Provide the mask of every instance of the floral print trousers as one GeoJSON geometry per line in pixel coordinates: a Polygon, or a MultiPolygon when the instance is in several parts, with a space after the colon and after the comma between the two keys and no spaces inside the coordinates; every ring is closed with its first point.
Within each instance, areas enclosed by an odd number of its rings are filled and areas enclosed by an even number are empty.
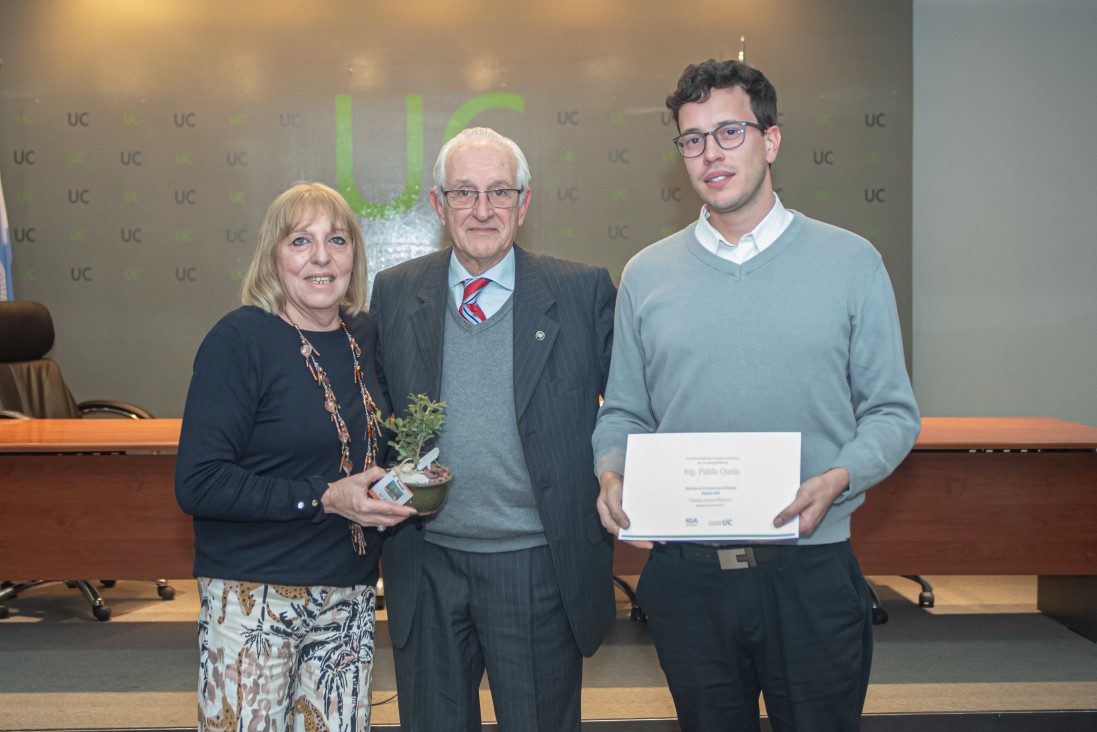
{"type": "Polygon", "coordinates": [[[199,623],[200,674],[198,700],[199,731],[315,731],[365,732],[370,726],[370,692],[375,624],[375,591],[373,587],[285,586],[199,578],[200,609],[199,623]]]}

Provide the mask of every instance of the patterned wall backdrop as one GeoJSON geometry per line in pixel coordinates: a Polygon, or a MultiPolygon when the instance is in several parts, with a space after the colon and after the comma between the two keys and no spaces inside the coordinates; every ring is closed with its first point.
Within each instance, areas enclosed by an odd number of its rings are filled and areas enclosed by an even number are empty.
{"type": "Polygon", "coordinates": [[[361,0],[226,2],[207,0],[0,0],[0,165],[10,221],[13,288],[19,298],[40,300],[52,310],[58,335],[54,354],[78,398],[113,397],[138,402],[160,416],[180,415],[195,348],[214,321],[238,303],[239,286],[263,212],[275,195],[297,180],[320,180],[338,187],[361,217],[373,272],[440,246],[442,235],[427,201],[433,162],[441,143],[468,124],[493,126],[523,146],[533,171],[533,203],[520,241],[533,250],[607,266],[616,277],[631,254],[696,218],[700,208],[669,139],[677,133],[662,103],[686,63],[737,55],[745,36],[746,60],[764,71],[777,87],[783,142],[774,177],[785,205],[865,235],[883,252],[896,289],[910,351],[912,14],[911,0],[747,0],[734,4],[705,0],[677,4],[638,0],[565,0],[531,5],[493,0],[459,3],[386,3],[361,0]]]}

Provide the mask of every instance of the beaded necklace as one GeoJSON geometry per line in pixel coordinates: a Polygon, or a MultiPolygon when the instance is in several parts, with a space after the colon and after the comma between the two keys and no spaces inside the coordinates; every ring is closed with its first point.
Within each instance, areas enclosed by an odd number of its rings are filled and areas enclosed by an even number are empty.
{"type": "MultiPolygon", "coordinates": [[[[297,324],[293,320],[289,321],[298,333],[301,343],[300,351],[313,378],[323,390],[326,409],[330,414],[341,443],[341,457],[339,471],[349,478],[353,468],[350,452],[351,437],[331,387],[329,379],[317,358],[320,354],[306,338],[297,324]]],[[[376,415],[377,407],[367,389],[359,362],[360,348],[340,317],[339,324],[347,337],[354,364],[354,381],[359,386],[363,405],[367,417],[365,469],[375,465],[380,429],[376,415]]],[[[367,544],[363,528],[359,523],[348,519],[353,545],[358,555],[366,555],[367,544]]]]}

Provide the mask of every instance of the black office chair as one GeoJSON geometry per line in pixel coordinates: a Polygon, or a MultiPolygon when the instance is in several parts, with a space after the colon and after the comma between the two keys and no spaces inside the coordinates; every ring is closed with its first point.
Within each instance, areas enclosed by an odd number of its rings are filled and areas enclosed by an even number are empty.
{"type": "MultiPolygon", "coordinates": [[[[109,400],[94,400],[77,403],[64,381],[58,364],[46,356],[55,343],[53,321],[47,308],[39,303],[27,301],[0,301],[0,418],[29,419],[63,419],[97,417],[144,419],[153,418],[152,414],[141,408],[124,402],[109,400]]],[[[91,605],[93,616],[100,621],[108,621],[112,612],[90,580],[63,580],[67,585],[81,591],[91,605]]],[[[6,603],[28,589],[46,583],[42,580],[16,581],[0,581],[0,618],[6,618],[9,613],[6,603]]],[[[174,590],[162,579],[156,582],[159,596],[166,601],[174,598],[174,590]]],[[[113,586],[114,580],[101,580],[105,587],[113,586]]]]}
{"type": "MultiPolygon", "coordinates": [[[[910,580],[920,585],[921,589],[919,593],[919,606],[931,608],[935,606],[935,597],[933,588],[930,582],[920,575],[902,575],[903,578],[910,580]]],[[[889,615],[880,599],[875,587],[868,582],[871,600],[872,624],[879,625],[888,623],[889,615]]]]}
{"type": "Polygon", "coordinates": [[[646,622],[647,618],[646,614],[640,606],[637,599],[635,589],[621,576],[613,575],[613,584],[625,595],[630,605],[630,619],[635,622],[646,622]]]}

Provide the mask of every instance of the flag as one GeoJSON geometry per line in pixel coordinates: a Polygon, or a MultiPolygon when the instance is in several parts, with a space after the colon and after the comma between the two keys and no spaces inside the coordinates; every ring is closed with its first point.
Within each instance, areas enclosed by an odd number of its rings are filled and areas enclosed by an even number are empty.
{"type": "Polygon", "coordinates": [[[2,182],[0,180],[0,300],[13,300],[11,262],[12,264],[12,252],[9,225],[3,193],[2,182]]]}

